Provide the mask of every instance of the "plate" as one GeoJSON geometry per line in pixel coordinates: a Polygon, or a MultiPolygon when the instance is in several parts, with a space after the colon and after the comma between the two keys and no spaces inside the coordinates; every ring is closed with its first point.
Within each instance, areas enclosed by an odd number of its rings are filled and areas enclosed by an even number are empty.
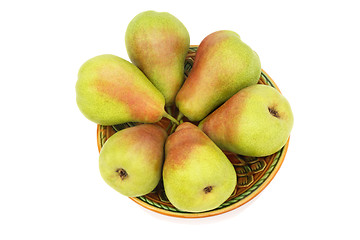
{"type": "MultiPolygon", "coordinates": [[[[157,187],[150,193],[146,195],[138,197],[130,197],[130,199],[145,208],[161,214],[175,217],[188,218],[199,218],[213,216],[225,213],[238,208],[248,202],[260,193],[263,189],[267,187],[280,168],[284,160],[289,144],[289,138],[284,147],[277,152],[269,156],[263,157],[249,157],[235,154],[228,152],[224,152],[228,158],[233,164],[237,174],[237,185],[231,196],[222,204],[217,208],[209,211],[197,213],[184,212],[177,209],[169,202],[165,194],[162,182],[161,180],[157,187]]],[[[139,123],[125,123],[120,125],[110,126],[97,125],[97,140],[98,150],[100,151],[106,140],[119,130],[137,125],[139,123]]],[[[186,79],[192,67],[196,54],[197,46],[191,46],[188,53],[185,64],[185,77],[186,79]]],[[[280,91],[276,84],[264,70],[262,70],[258,84],[270,85],[280,91]]],[[[166,129],[170,123],[168,119],[163,118],[158,124],[166,129]]],[[[172,111],[176,114],[176,110],[174,106],[172,109],[167,110],[172,111]]]]}

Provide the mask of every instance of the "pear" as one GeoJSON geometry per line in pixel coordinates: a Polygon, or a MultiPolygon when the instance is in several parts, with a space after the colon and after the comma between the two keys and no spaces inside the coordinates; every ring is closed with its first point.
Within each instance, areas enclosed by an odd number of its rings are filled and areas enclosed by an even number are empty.
{"type": "Polygon", "coordinates": [[[258,55],[247,45],[241,40],[238,34],[232,31],[225,30],[215,32],[207,36],[200,44],[198,48],[193,66],[187,79],[184,83],[176,97],[176,105],[182,114],[192,121],[200,121],[216,108],[227,100],[242,88],[256,84],[259,79],[261,71],[261,65],[258,55]]]}
{"type": "Polygon", "coordinates": [[[119,131],[110,137],[105,143],[100,152],[99,163],[100,172],[102,177],[107,184],[122,194],[129,197],[134,197],[147,194],[155,188],[159,182],[161,175],[163,160],[164,145],[167,135],[166,131],[160,126],[153,124],[142,124],[134,127],[127,128],[119,131]]]}
{"type": "Polygon", "coordinates": [[[218,207],[230,197],[236,187],[237,178],[235,170],[233,166],[222,151],[196,126],[188,122],[184,122],[178,126],[175,132],[168,137],[165,146],[165,160],[163,168],[163,182],[166,195],[171,203],[179,210],[191,212],[200,212],[210,210],[218,207]]]}
{"type": "Polygon", "coordinates": [[[140,68],[149,79],[165,97],[166,106],[173,105],[175,97],[184,80],[184,66],[185,58],[189,49],[190,37],[186,28],[176,17],[166,12],[146,11],[135,16],[129,24],[126,31],[125,38],[126,48],[130,59],[134,64],[140,68]]]}
{"type": "Polygon", "coordinates": [[[84,63],[81,67],[78,74],[78,79],[76,83],[76,98],[77,104],[80,110],[89,120],[102,125],[113,125],[128,122],[134,122],[153,123],[159,121],[163,116],[178,122],[164,111],[165,101],[162,95],[136,66],[129,62],[119,57],[109,54],[105,54],[93,58],[84,63]]]}
{"type": "Polygon", "coordinates": [[[280,150],[286,143],[292,128],[294,119],[290,105],[286,98],[277,90],[271,86],[258,84],[242,89],[206,118],[200,122],[199,127],[203,131],[223,150],[230,151],[241,155],[259,157],[270,155],[280,150]]]}

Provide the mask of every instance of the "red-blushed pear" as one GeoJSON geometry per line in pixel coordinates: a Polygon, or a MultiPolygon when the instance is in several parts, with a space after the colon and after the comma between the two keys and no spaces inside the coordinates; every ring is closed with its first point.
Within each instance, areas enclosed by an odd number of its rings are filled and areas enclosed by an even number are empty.
{"type": "Polygon", "coordinates": [[[256,84],[259,79],[261,71],[261,65],[258,55],[247,45],[241,40],[238,34],[232,31],[225,30],[215,32],[207,36],[200,44],[198,48],[193,66],[187,79],[184,83],[176,97],[176,105],[182,114],[192,121],[199,121],[206,117],[210,112],[223,103],[241,89],[248,86],[256,84]]]}
{"type": "Polygon", "coordinates": [[[163,158],[164,146],[167,135],[166,131],[160,126],[153,124],[142,124],[134,127],[123,129],[116,133],[107,140],[100,152],[99,163],[100,174],[107,184],[117,191],[126,196],[133,197],[144,195],[152,191],[157,185],[161,177],[163,158]]]}
{"type": "Polygon", "coordinates": [[[202,121],[200,122],[199,127],[204,132],[223,150],[230,151],[241,155],[257,157],[270,155],[280,150],[286,143],[289,137],[294,122],[293,114],[289,103],[285,97],[277,90],[270,86],[257,84],[241,90],[221,106],[202,121]]]}
{"type": "Polygon", "coordinates": [[[197,127],[191,123],[186,122],[179,125],[174,133],[168,137],[165,146],[165,160],[163,168],[163,182],[166,195],[171,203],[180,210],[191,212],[201,212],[217,208],[231,196],[236,186],[237,178],[234,167],[222,151],[197,127]]]}
{"type": "Polygon", "coordinates": [[[184,80],[184,66],[185,58],[189,49],[190,38],[187,30],[183,24],[175,17],[167,12],[146,11],[135,16],[129,24],[126,31],[125,38],[126,47],[129,57],[134,64],[140,68],[149,79],[159,90],[164,95],[166,106],[174,105],[174,99],[184,80]]]}
{"type": "Polygon", "coordinates": [[[171,116],[164,111],[165,101],[162,95],[136,66],[129,62],[119,57],[109,54],[97,56],[89,60],[82,65],[79,71],[76,86],[76,98],[77,104],[80,110],[89,120],[102,125],[114,125],[129,122],[153,123],[159,121],[162,117],[166,117],[177,123],[171,116]]]}

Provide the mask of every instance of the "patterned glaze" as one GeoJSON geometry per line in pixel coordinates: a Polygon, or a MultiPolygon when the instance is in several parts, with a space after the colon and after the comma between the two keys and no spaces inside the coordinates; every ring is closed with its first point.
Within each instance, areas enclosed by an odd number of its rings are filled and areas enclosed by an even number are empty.
{"type": "MultiPolygon", "coordinates": [[[[162,181],[158,185],[152,192],[144,196],[132,198],[131,199],[140,205],[148,209],[165,215],[186,218],[198,218],[212,216],[224,213],[237,208],[251,200],[265,188],[275,176],[281,165],[284,160],[289,143],[289,138],[287,143],[281,150],[274,154],[269,156],[257,158],[238,155],[232,153],[226,152],[225,153],[234,166],[238,176],[237,183],[237,187],[227,201],[214,210],[200,213],[194,213],[184,212],[177,209],[169,202],[165,194],[162,181]]],[[[99,152],[108,138],[116,132],[125,128],[137,125],[139,123],[127,123],[114,126],[107,126],[97,125],[97,141],[99,152]]],[[[197,46],[191,46],[185,64],[185,80],[190,72],[196,54],[197,46]]],[[[272,86],[280,91],[271,78],[262,70],[258,84],[264,84],[272,86]]],[[[170,123],[168,119],[163,118],[158,124],[166,129],[171,130],[167,127],[170,123]]],[[[174,117],[178,114],[177,109],[175,107],[168,109],[174,117]]],[[[184,117],[183,121],[188,121],[184,117]]]]}

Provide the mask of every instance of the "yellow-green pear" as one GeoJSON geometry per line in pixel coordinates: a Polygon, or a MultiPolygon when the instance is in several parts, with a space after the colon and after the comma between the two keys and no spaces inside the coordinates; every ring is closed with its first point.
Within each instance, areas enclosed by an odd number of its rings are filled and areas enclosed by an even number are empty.
{"type": "Polygon", "coordinates": [[[78,74],[78,79],[76,83],[76,98],[77,104],[80,110],[89,120],[102,125],[114,125],[129,122],[153,123],[159,121],[163,116],[175,120],[164,111],[165,102],[164,97],[138,68],[131,63],[119,57],[109,54],[97,56],[85,62],[81,67],[78,74]]]}
{"type": "Polygon", "coordinates": [[[161,177],[163,159],[164,145],[167,135],[166,131],[160,126],[153,124],[142,124],[134,127],[123,129],[116,133],[107,140],[100,151],[99,164],[100,174],[107,184],[117,191],[126,196],[133,197],[144,195],[152,191],[157,185],[161,177]]]}
{"type": "Polygon", "coordinates": [[[163,168],[163,182],[166,195],[171,203],[179,210],[190,212],[199,212],[206,211],[217,208],[229,198],[235,189],[237,178],[234,167],[222,151],[197,127],[191,123],[186,122],[179,125],[174,133],[168,137],[165,146],[165,160],[163,168]]]}
{"type": "Polygon", "coordinates": [[[289,103],[285,97],[277,90],[271,86],[258,84],[242,89],[202,121],[200,122],[199,127],[203,131],[223,150],[230,151],[241,155],[259,157],[270,155],[280,150],[286,143],[288,139],[293,125],[294,117],[289,103]]]}
{"type": "Polygon", "coordinates": [[[146,11],[135,16],[129,24],[126,31],[125,38],[126,48],[130,59],[134,64],[140,68],[149,79],[159,90],[163,94],[165,98],[166,105],[169,106],[173,104],[176,95],[184,80],[184,66],[185,58],[189,49],[190,38],[186,27],[176,17],[166,12],[146,11]]]}
{"type": "Polygon", "coordinates": [[[256,84],[259,79],[261,71],[261,65],[258,55],[247,45],[241,40],[238,34],[232,31],[225,30],[215,32],[207,36],[200,44],[198,48],[193,66],[187,79],[184,83],[176,97],[176,105],[182,114],[192,121],[200,121],[216,108],[227,100],[242,88],[256,84]]]}

